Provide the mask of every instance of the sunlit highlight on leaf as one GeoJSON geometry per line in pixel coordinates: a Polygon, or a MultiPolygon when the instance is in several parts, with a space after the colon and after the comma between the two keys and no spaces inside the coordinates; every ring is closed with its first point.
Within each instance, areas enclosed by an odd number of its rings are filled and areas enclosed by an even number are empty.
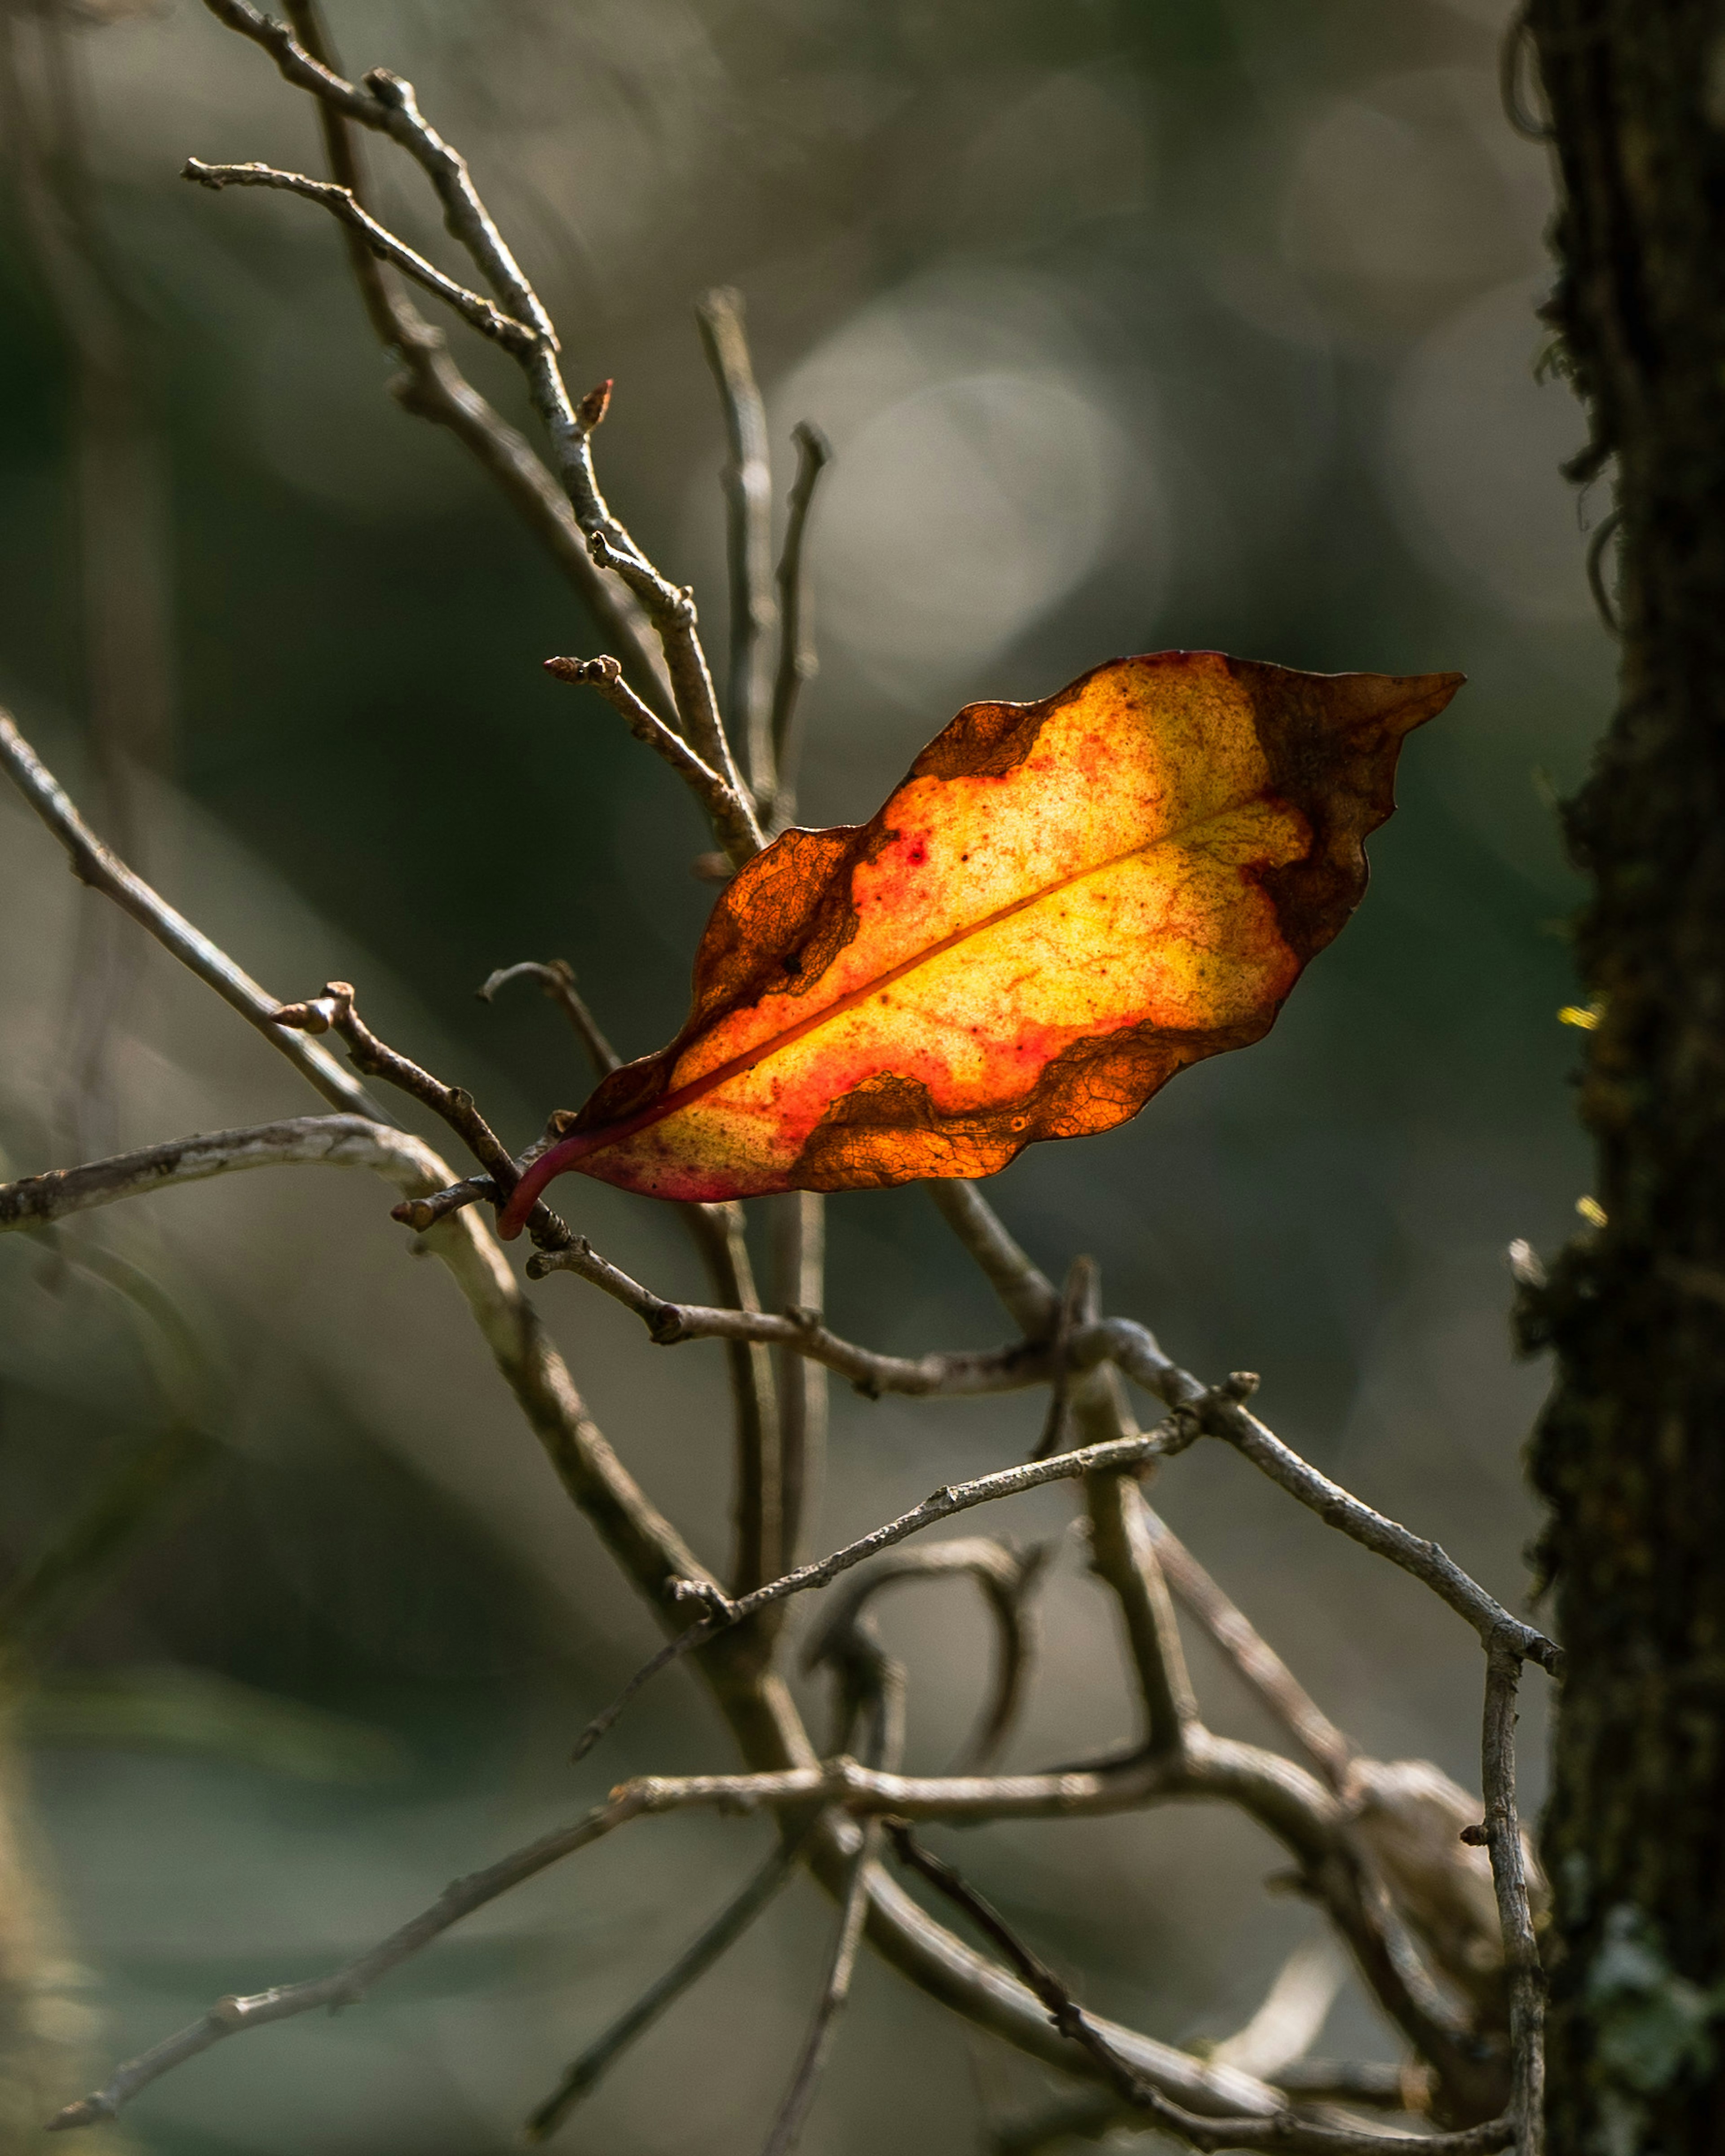
{"type": "Polygon", "coordinates": [[[880,812],[864,826],[786,833],[742,869],[719,900],[697,955],[691,1018],[668,1047],[608,1076],[522,1181],[502,1221],[511,1235],[547,1182],[570,1168],[656,1197],[714,1200],[801,1188],[827,1190],[995,1173],[1029,1142],[1104,1131],[1127,1119],[1186,1064],[1262,1037],[1307,960],[1334,937],[1365,889],[1364,837],[1391,814],[1395,760],[1404,735],[1445,706],[1462,676],[1316,675],[1210,653],[1173,652],[1109,663],[1042,704],[970,706],[924,751],[880,812]]]}

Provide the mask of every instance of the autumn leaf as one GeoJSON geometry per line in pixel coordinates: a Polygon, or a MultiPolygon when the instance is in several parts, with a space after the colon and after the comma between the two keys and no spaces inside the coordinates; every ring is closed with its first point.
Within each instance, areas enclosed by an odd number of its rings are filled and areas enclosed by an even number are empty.
{"type": "Polygon", "coordinates": [[[1368,880],[1363,839],[1390,815],[1400,740],[1450,701],[1463,676],[1317,675],[1204,652],[1170,652],[1108,663],[1043,703],[971,705],[922,753],[881,810],[863,826],[787,831],[740,871],[719,900],[698,952],[691,1019],[668,1047],[609,1075],[522,1178],[501,1224],[512,1236],[547,1182],[570,1169],[656,1197],[711,1201],[800,1188],[827,1190],[995,1173],[1030,1142],[1104,1131],[1130,1117],[1181,1067],[1263,1036],[1309,958],[1337,934],[1368,880]]]}

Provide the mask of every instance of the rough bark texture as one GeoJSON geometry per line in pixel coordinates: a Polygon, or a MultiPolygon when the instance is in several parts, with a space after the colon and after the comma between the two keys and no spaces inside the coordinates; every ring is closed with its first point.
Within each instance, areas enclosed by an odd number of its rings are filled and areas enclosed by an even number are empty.
{"type": "Polygon", "coordinates": [[[1573,1244],[1524,1313],[1529,1343],[1556,1348],[1558,1384],[1535,1443],[1534,1474],[1551,1508],[1544,1550],[1568,1655],[1544,1850],[1555,1892],[1549,2118],[1552,2156],[1717,2156],[1725,2150],[1725,13],[1714,0],[1534,0],[1528,14],[1561,171],[1558,289],[1548,314],[1593,424],[1593,444],[1570,473],[1584,481],[1615,460],[1620,530],[1621,705],[1568,821],[1574,855],[1594,883],[1578,942],[1583,978],[1601,1011],[1582,1082],[1581,1113],[1598,1146],[1597,1195],[1606,1224],[1573,1244]]]}

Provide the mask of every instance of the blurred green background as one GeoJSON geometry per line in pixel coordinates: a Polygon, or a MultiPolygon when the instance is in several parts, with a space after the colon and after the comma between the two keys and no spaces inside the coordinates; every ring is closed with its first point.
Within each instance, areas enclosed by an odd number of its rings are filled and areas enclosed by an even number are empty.
{"type": "MultiPolygon", "coordinates": [[[[1321,670],[1461,670],[1471,685],[1405,758],[1356,921],[1312,970],[1270,1040],[1197,1068],[1133,1124],[1015,1164],[999,1202],[1048,1268],[1095,1254],[1113,1306],[1209,1374],[1265,1373],[1265,1412],[1294,1444],[1373,1501],[1435,1535],[1500,1595],[1525,1594],[1519,1450],[1543,1383],[1511,1359],[1502,1249],[1568,1232],[1586,1161],[1568,1113],[1565,869],[1552,802],[1574,784],[1609,702],[1612,658],[1586,588],[1587,506],[1557,475],[1581,424],[1567,389],[1538,379],[1544,155],[1502,116],[1497,0],[329,0],[348,70],[387,64],[415,84],[477,180],[560,325],[572,386],[615,377],[598,444],[606,490],[724,643],[720,418],[693,327],[701,289],[742,292],[781,460],[799,419],[830,437],[836,459],[813,531],[820,671],[801,813],[811,823],[870,814],[911,756],[973,696],[1040,697],[1111,656],[1199,645],[1321,670]]],[[[92,750],[88,558],[68,319],[32,214],[31,130],[59,125],[33,10],[7,15],[8,187],[0,205],[0,697],[98,819],[128,816],[143,865],[262,982],[285,997],[342,974],[374,1024],[447,1078],[470,1085],[512,1143],[587,1087],[572,1041],[530,990],[488,1007],[472,991],[495,965],[566,956],[625,1054],[657,1047],[679,1023],[710,890],[689,873],[705,841],[692,808],[598,701],[549,683],[538,662],[596,636],[556,572],[453,439],[404,415],[388,393],[336,232],[311,205],[277,197],[213,197],[176,177],[187,154],[319,168],[306,103],[192,0],[68,16],[53,45],[81,117],[82,214],[110,253],[160,510],[147,558],[167,595],[155,767],[106,788],[92,750]]],[[[331,1176],[236,1178],[0,1243],[0,1543],[19,1568],[189,1399],[213,1455],[95,1579],[18,1679],[12,1836],[42,1883],[29,2012],[77,2077],[166,2033],[218,1994],[317,1972],[624,1774],[730,1763],[692,1683],[676,1676],[635,1707],[604,1750],[572,1774],[567,1743],[651,1641],[580,1522],[565,1516],[450,1289],[403,1256],[382,1187],[331,1176]]],[[[124,2145],[166,2156],[480,2156],[712,1909],[763,1845],[763,1829],[660,1822],[499,1903],[340,2022],[305,2020],[223,2047],[127,2114],[124,2145]]],[[[103,934],[39,827],[0,799],[0,1134],[8,1171],[316,1106],[286,1065],[152,948],[108,1014],[106,1075],[74,1086],[75,977],[103,934]]],[[[1094,2003],[1173,2041],[1220,2036],[1312,1923],[1262,1888],[1278,1853],[1242,1822],[1207,1812],[1003,1830],[966,1840],[966,1866],[1073,1973],[1094,2003]]],[[[1368,1748],[1476,1778],[1477,1657],[1465,1630],[1230,1458],[1183,1457],[1158,1502],[1317,1695],[1368,1748]]],[[[746,2151],[783,2082],[824,1948],[827,1911],[803,1887],[614,2076],[565,2137],[571,2148],[746,2151]]],[[[987,2148],[989,2123],[1035,2107],[1043,2078],[867,1968],[806,2147],[817,2152],[987,2148]]],[[[567,1279],[535,1291],[607,1434],[705,1555],[725,1543],[726,1410],[717,1353],[648,1348],[632,1321],[567,1279]]],[[[829,1207],[839,1328],[888,1348],[985,1342],[1004,1324],[916,1189],[829,1207]]],[[[835,1403],[821,1545],[1023,1450],[1034,1402],[835,1403]]],[[[1098,1748],[1122,1733],[1109,1612],[1069,1543],[1048,1590],[1038,1698],[1014,1758],[1098,1748]]],[[[919,1589],[887,1621],[912,1665],[912,1758],[934,1765],[968,1719],[987,1642],[951,1589],[919,1589]]],[[[571,1195],[576,1224],[666,1293],[697,1284],[652,1206],[601,1189],[571,1195]]],[[[458,268],[415,173],[374,156],[390,220],[458,268]]],[[[1390,2037],[1349,1994],[1319,2049],[1389,2056],[1390,2037]]],[[[506,365],[457,325],[465,367],[530,433],[506,365]]],[[[1264,1733],[1196,1647],[1219,1727],[1264,1733]]],[[[992,1531],[1057,1532],[1070,1511],[1050,1496],[992,1531]]],[[[87,503],[131,482],[88,465],[87,503]]]]}

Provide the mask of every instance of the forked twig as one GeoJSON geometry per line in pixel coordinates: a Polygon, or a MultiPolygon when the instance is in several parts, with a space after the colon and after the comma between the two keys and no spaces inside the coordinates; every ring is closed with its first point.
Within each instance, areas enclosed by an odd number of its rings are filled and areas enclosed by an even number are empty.
{"type": "MultiPolygon", "coordinates": [[[[381,344],[402,363],[388,389],[405,411],[449,429],[490,475],[601,626],[606,639],[624,652],[655,706],[668,715],[675,712],[667,675],[649,624],[630,595],[595,567],[567,495],[518,430],[508,424],[466,379],[449,356],[444,336],[420,314],[357,233],[347,234],[350,264],[370,326],[381,344]]],[[[361,146],[352,121],[337,105],[319,97],[315,102],[331,177],[363,205],[367,192],[361,146]]],[[[339,76],[337,62],[314,0],[285,0],[294,35],[307,56],[339,76]]]]}

